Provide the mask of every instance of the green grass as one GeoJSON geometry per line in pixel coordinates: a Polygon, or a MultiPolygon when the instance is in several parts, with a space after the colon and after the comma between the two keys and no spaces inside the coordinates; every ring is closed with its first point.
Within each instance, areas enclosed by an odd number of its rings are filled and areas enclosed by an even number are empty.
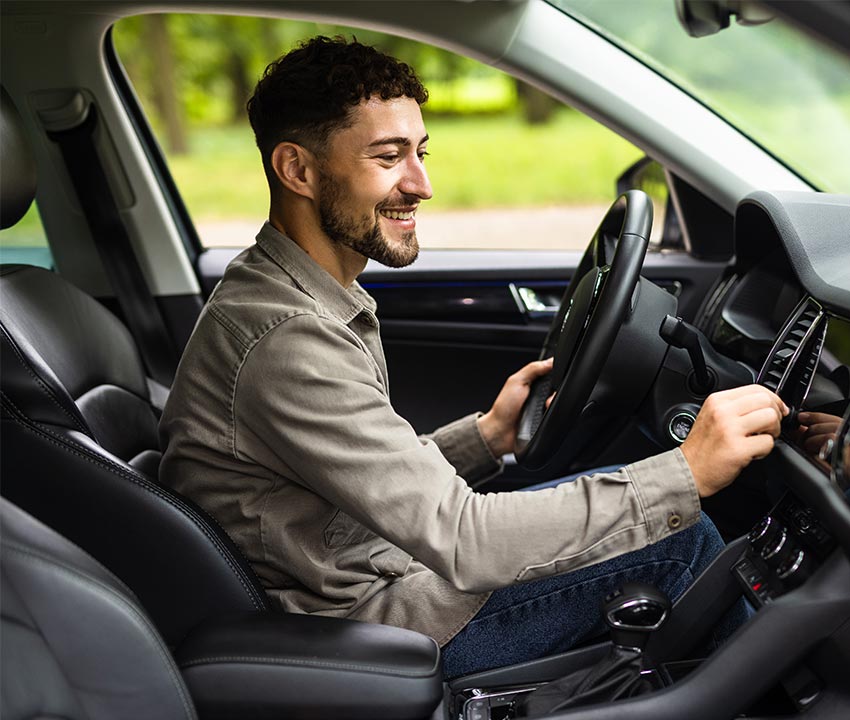
{"type": "Polygon", "coordinates": [[[575,112],[562,110],[548,125],[529,126],[518,117],[502,116],[474,119],[437,119],[427,123],[430,136],[428,166],[435,194],[431,207],[449,208],[587,204],[610,201],[614,197],[616,176],[643,155],[641,151],[600,125],[575,112]]]}
{"type": "MultiPolygon", "coordinates": [[[[463,117],[426,117],[426,126],[431,138],[427,166],[435,192],[428,206],[434,209],[484,208],[605,203],[613,197],[616,177],[642,155],[641,151],[583,115],[565,109],[546,125],[530,126],[513,116],[463,117]]],[[[190,155],[169,157],[169,163],[178,186],[195,220],[264,217],[268,210],[268,193],[259,157],[248,126],[201,128],[192,133],[190,155]]]]}

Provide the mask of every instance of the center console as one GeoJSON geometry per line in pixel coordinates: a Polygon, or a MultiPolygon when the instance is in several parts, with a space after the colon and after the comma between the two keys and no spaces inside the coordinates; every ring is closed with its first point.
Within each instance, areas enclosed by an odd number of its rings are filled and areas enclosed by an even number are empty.
{"type": "MultiPolygon", "coordinates": [[[[624,717],[651,720],[733,717],[786,718],[807,710],[807,717],[837,718],[836,709],[849,707],[840,693],[850,689],[846,678],[836,681],[836,665],[846,668],[850,653],[850,564],[830,531],[822,524],[812,507],[789,491],[747,536],[731,544],[676,603],[666,624],[651,634],[641,675],[647,683],[641,694],[616,699],[617,712],[624,717]],[[713,650],[711,630],[742,593],[754,608],[753,616],[721,646],[713,650]]],[[[544,715],[524,715],[522,708],[528,695],[564,677],[588,672],[606,661],[613,643],[600,643],[551,658],[486,672],[453,681],[448,710],[450,720],[511,720],[519,717],[612,718],[612,700],[560,709],[544,715]]]]}

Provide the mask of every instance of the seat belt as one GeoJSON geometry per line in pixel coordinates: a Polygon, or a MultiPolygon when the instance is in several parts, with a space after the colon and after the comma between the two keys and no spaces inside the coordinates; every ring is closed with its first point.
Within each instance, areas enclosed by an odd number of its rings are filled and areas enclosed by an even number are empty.
{"type": "Polygon", "coordinates": [[[72,127],[48,131],[48,136],[58,144],[95,244],[125,319],[136,341],[150,376],[165,387],[171,387],[177,363],[177,354],[173,341],[168,333],[159,307],[146,282],[104,170],[94,142],[94,133],[99,118],[94,104],[90,104],[82,121],[72,127]]]}

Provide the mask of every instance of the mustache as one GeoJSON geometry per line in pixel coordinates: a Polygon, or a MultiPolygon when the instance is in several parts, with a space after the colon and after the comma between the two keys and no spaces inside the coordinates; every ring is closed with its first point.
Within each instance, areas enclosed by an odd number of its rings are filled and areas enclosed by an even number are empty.
{"type": "Polygon", "coordinates": [[[385,199],[376,205],[376,210],[381,210],[389,208],[406,207],[417,207],[420,203],[421,199],[417,195],[406,194],[402,193],[394,197],[385,199]]]}

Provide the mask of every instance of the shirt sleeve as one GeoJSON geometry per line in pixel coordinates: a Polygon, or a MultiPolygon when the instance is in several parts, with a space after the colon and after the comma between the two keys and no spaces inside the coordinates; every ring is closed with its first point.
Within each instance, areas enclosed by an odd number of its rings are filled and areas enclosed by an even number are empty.
{"type": "Polygon", "coordinates": [[[386,395],[376,363],[350,328],[335,320],[304,314],[283,321],[256,343],[240,368],[233,400],[235,453],[261,464],[317,493],[378,535],[407,552],[464,592],[481,592],[595,563],[646,545],[693,524],[699,518],[699,503],[693,479],[681,451],[675,450],[635,464],[615,473],[596,475],[538,491],[478,494],[462,479],[434,441],[420,439],[410,425],[394,412],[386,395]]]}
{"type": "Polygon", "coordinates": [[[432,440],[438,447],[446,459],[455,469],[457,474],[462,477],[473,487],[480,484],[501,472],[503,468],[503,461],[493,455],[479,430],[477,420],[483,413],[473,413],[437,429],[433,433],[421,436],[422,440],[432,440]]]}

